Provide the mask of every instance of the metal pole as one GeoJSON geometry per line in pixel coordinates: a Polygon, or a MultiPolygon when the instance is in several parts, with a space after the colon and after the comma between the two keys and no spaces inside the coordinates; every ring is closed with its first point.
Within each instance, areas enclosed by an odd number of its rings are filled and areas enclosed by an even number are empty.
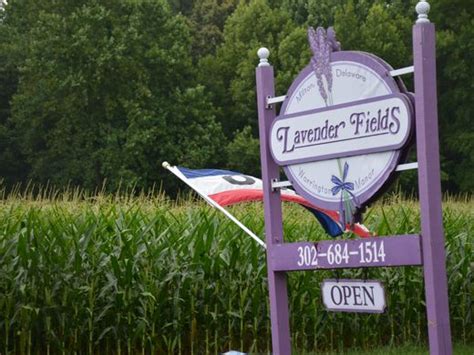
{"type": "Polygon", "coordinates": [[[268,141],[271,124],[275,117],[275,109],[267,104],[267,97],[274,97],[274,77],[273,68],[268,62],[269,50],[261,47],[258,52],[260,63],[256,70],[256,82],[259,124],[261,162],[264,199],[265,225],[265,231],[267,247],[267,265],[270,305],[272,340],[273,354],[280,355],[291,355],[291,345],[289,327],[287,284],[285,271],[274,271],[271,255],[274,248],[277,244],[283,243],[282,218],[281,202],[279,189],[272,191],[271,180],[279,178],[279,168],[273,160],[269,148],[268,141]]]}
{"type": "Polygon", "coordinates": [[[419,15],[417,21],[413,28],[414,73],[416,104],[416,128],[418,167],[419,172],[418,177],[421,214],[421,226],[423,261],[425,289],[430,354],[451,354],[452,350],[448,300],[443,227],[442,220],[438,130],[437,105],[436,78],[435,43],[435,27],[428,19],[429,3],[422,1],[415,7],[419,15]]]}

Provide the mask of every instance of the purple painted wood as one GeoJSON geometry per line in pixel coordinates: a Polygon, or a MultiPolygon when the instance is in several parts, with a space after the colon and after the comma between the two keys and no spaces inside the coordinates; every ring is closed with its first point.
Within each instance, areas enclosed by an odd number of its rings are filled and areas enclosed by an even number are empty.
{"type": "Polygon", "coordinates": [[[425,293],[427,312],[430,354],[451,354],[452,350],[446,274],[444,240],[442,220],[440,174],[437,107],[435,44],[435,30],[434,25],[428,22],[414,24],[413,32],[415,95],[417,152],[418,160],[418,175],[421,215],[421,228],[425,286],[425,293]]]}
{"type": "Polygon", "coordinates": [[[274,75],[272,66],[257,66],[256,73],[256,82],[259,124],[260,148],[264,200],[265,230],[267,249],[267,267],[270,303],[271,323],[273,353],[282,355],[291,354],[291,348],[289,324],[287,285],[286,273],[275,271],[270,257],[268,257],[276,245],[283,243],[282,216],[280,194],[279,190],[272,191],[271,184],[271,179],[279,179],[279,167],[276,165],[271,156],[268,142],[271,124],[275,118],[275,109],[272,107],[267,107],[266,102],[267,97],[274,97],[274,75]]]}
{"type": "Polygon", "coordinates": [[[402,236],[378,237],[360,239],[331,241],[327,240],[316,242],[301,242],[276,245],[268,252],[275,270],[284,271],[293,271],[325,269],[369,267],[388,267],[418,265],[422,265],[422,261],[419,235],[400,235],[402,236]]]}

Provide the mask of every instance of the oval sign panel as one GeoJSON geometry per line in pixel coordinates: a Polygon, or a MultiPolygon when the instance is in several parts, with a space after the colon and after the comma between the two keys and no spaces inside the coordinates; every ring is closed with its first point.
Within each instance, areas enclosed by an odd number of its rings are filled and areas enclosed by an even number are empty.
{"type": "MultiPolygon", "coordinates": [[[[360,52],[340,51],[331,52],[326,48],[325,54],[327,58],[315,55],[308,66],[303,69],[291,86],[280,112],[271,129],[270,148],[275,161],[281,165],[296,191],[318,206],[341,211],[341,217],[348,222],[353,214],[376,195],[393,173],[412,134],[413,118],[413,103],[403,89],[403,85],[390,76],[391,67],[380,59],[372,55],[360,52]]],[[[324,33],[324,41],[331,46],[324,33]]]]}

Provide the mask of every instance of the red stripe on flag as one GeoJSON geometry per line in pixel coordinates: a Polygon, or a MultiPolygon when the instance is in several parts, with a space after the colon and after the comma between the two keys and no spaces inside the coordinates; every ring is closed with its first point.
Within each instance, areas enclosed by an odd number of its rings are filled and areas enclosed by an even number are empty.
{"type": "MultiPolygon", "coordinates": [[[[231,190],[209,195],[209,197],[222,206],[229,206],[237,203],[255,201],[263,201],[263,191],[259,189],[239,189],[237,190],[231,190]]],[[[334,220],[336,224],[339,219],[339,213],[336,211],[328,210],[316,207],[302,197],[297,195],[287,194],[281,192],[281,198],[283,201],[294,202],[324,213],[334,220]]],[[[357,224],[352,225],[348,224],[346,226],[346,230],[350,230],[362,238],[370,237],[374,236],[371,232],[361,225],[357,224]]]]}
{"type": "MultiPolygon", "coordinates": [[[[263,191],[255,189],[240,189],[236,190],[232,190],[209,195],[209,197],[222,206],[228,206],[236,203],[250,201],[259,201],[263,200],[263,191]]],[[[289,194],[285,194],[284,192],[280,194],[283,201],[294,202],[316,210],[324,213],[331,217],[332,219],[337,221],[339,217],[337,211],[328,210],[317,207],[313,205],[301,196],[289,194]]]]}
{"type": "Polygon", "coordinates": [[[261,201],[263,198],[263,191],[254,189],[239,189],[237,190],[231,190],[209,195],[209,197],[222,206],[228,206],[237,203],[241,202],[254,201],[261,201]]]}

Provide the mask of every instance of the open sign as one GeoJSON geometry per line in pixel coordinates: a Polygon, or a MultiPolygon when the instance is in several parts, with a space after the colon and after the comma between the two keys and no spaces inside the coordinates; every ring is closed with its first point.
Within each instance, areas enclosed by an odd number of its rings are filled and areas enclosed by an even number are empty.
{"type": "Polygon", "coordinates": [[[384,288],[380,282],[376,281],[354,280],[325,280],[322,284],[322,292],[323,302],[327,310],[334,311],[356,312],[379,313],[383,313],[386,307],[384,288]]]}

